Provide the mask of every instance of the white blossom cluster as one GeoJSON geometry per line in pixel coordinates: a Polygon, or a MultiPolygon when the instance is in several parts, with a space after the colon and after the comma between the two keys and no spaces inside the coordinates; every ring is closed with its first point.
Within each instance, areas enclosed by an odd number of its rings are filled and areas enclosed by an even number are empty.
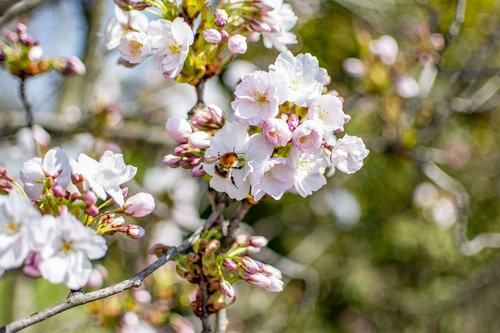
{"type": "Polygon", "coordinates": [[[85,154],[80,154],[77,160],[71,160],[61,148],[53,148],[47,152],[43,159],[36,156],[23,164],[20,171],[22,185],[3,170],[1,174],[1,189],[5,195],[0,195],[0,275],[6,270],[23,266],[24,272],[31,277],[42,277],[53,283],[64,283],[72,290],[81,289],[87,282],[92,270],[91,260],[102,258],[106,254],[107,248],[103,234],[118,232],[123,232],[132,238],[141,238],[145,232],[141,227],[131,224],[124,226],[124,218],[116,214],[122,214],[139,217],[149,214],[154,208],[154,198],[148,193],[139,193],[126,199],[127,190],[120,187],[136,175],[136,168],[125,164],[122,155],[107,150],[98,162],[85,154]],[[119,207],[105,212],[104,207],[114,204],[119,207]],[[98,198],[103,201],[98,207],[98,198]]]}

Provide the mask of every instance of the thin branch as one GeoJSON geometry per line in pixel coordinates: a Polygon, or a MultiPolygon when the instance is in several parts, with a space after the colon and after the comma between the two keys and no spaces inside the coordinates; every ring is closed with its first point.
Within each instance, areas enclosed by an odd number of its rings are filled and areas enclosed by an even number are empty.
{"type": "Polygon", "coordinates": [[[204,95],[204,91],[206,80],[203,79],[195,86],[197,95],[197,104],[204,104],[204,100],[203,95],[204,95]]]}
{"type": "MultiPolygon", "coordinates": [[[[200,228],[178,246],[170,248],[166,253],[153,263],[137,274],[130,278],[108,287],[87,293],[73,293],[64,300],[31,315],[13,322],[3,327],[0,327],[0,333],[10,333],[17,332],[25,328],[35,324],[74,307],[108,297],[135,287],[141,286],[143,280],[165,264],[165,263],[186,252],[191,247],[193,243],[201,234],[204,228],[200,228]]],[[[218,205],[217,207],[208,218],[205,224],[209,227],[219,219],[226,205],[218,205]]]]}
{"type": "Polygon", "coordinates": [[[26,114],[26,123],[28,127],[32,130],[33,129],[34,121],[31,105],[28,100],[26,93],[26,78],[21,78],[19,89],[20,96],[23,107],[26,114]]]}
{"type": "Polygon", "coordinates": [[[448,31],[446,38],[446,44],[451,44],[455,39],[458,35],[461,29],[461,27],[465,19],[466,3],[468,2],[465,0],[457,0],[456,5],[454,19],[449,28],[448,31]]]}
{"type": "Polygon", "coordinates": [[[4,15],[0,17],[0,29],[2,28],[15,18],[19,16],[30,11],[43,3],[49,1],[53,0],[23,0],[13,5],[6,11],[4,15]]]}
{"type": "Polygon", "coordinates": [[[228,320],[227,313],[226,309],[223,309],[216,313],[216,316],[215,333],[226,333],[229,322],[228,320]]]}
{"type": "Polygon", "coordinates": [[[231,245],[233,241],[236,231],[239,229],[240,223],[246,215],[253,204],[248,201],[249,200],[244,200],[241,204],[240,208],[230,221],[228,226],[227,233],[224,237],[222,241],[222,251],[227,251],[231,245]]]}

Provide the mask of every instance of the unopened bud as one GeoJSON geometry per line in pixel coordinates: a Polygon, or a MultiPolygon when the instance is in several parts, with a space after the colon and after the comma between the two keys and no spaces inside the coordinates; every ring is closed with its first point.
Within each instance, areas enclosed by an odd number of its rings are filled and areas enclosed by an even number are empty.
{"type": "Polygon", "coordinates": [[[210,143],[211,135],[207,132],[201,131],[197,131],[189,135],[188,140],[189,145],[194,148],[204,149],[208,147],[209,147],[210,143]]]}
{"type": "Polygon", "coordinates": [[[192,177],[201,177],[205,175],[206,173],[204,169],[202,164],[198,164],[192,169],[191,173],[192,177]]]}
{"type": "Polygon", "coordinates": [[[282,279],[282,274],[280,270],[273,266],[267,264],[263,264],[261,268],[261,272],[267,276],[273,276],[279,279],[282,279]]]}
{"type": "Polygon", "coordinates": [[[130,225],[127,225],[127,236],[134,239],[139,239],[143,238],[145,234],[145,230],[141,227],[137,225],[132,224],[128,224],[130,225]]]}
{"type": "Polygon", "coordinates": [[[224,27],[227,23],[228,15],[226,11],[222,9],[217,9],[214,14],[216,19],[215,22],[215,24],[219,27],[224,27]]]}
{"type": "Polygon", "coordinates": [[[284,285],[283,281],[273,276],[269,276],[271,277],[268,277],[270,282],[267,286],[263,287],[266,290],[272,292],[281,292],[283,289],[284,285]]]}
{"type": "Polygon", "coordinates": [[[30,251],[24,263],[23,271],[25,275],[26,275],[33,278],[37,278],[41,276],[41,274],[39,270],[39,265],[42,259],[40,254],[36,252],[30,251]]]}
{"type": "Polygon", "coordinates": [[[271,284],[271,280],[266,276],[260,273],[251,274],[247,273],[246,273],[242,275],[242,278],[246,280],[249,283],[258,287],[264,288],[269,286],[271,284]]]}
{"type": "Polygon", "coordinates": [[[149,214],[153,211],[155,207],[155,203],[154,199],[152,195],[148,193],[141,192],[127,199],[124,206],[124,210],[126,214],[136,217],[141,217],[145,216],[149,214]]]}
{"type": "Polygon", "coordinates": [[[85,213],[91,216],[95,216],[98,215],[99,211],[98,207],[94,205],[90,205],[85,208],[85,213]]]}
{"type": "Polygon", "coordinates": [[[222,30],[220,31],[221,37],[223,41],[228,39],[229,38],[229,34],[224,30],[222,30]]]}
{"type": "Polygon", "coordinates": [[[259,265],[254,260],[247,256],[245,256],[241,258],[241,262],[242,266],[247,272],[252,274],[260,271],[259,265]]]}
{"type": "Polygon", "coordinates": [[[86,68],[82,61],[77,57],[75,56],[69,56],[66,60],[66,64],[62,71],[63,75],[84,75],[86,72],[86,68]]]}
{"type": "Polygon", "coordinates": [[[224,268],[225,267],[230,270],[235,270],[239,267],[238,266],[234,261],[229,258],[224,258],[223,261],[224,268]]]}
{"type": "Polygon", "coordinates": [[[205,40],[209,43],[217,44],[217,43],[221,42],[222,38],[222,37],[219,31],[215,29],[211,28],[210,28],[203,30],[203,35],[205,40]]]}
{"type": "Polygon", "coordinates": [[[234,237],[234,242],[239,245],[243,245],[247,244],[248,239],[247,235],[241,234],[239,234],[234,237]]]}
{"type": "Polygon", "coordinates": [[[60,198],[64,196],[65,195],[65,191],[63,187],[59,185],[56,185],[52,187],[52,191],[55,197],[60,198]]]}
{"type": "Polygon", "coordinates": [[[233,298],[235,294],[234,289],[230,283],[225,280],[220,283],[219,284],[219,290],[225,295],[230,298],[233,298]]]}
{"type": "Polygon", "coordinates": [[[188,136],[192,133],[192,129],[190,124],[185,118],[175,117],[170,117],[167,121],[165,126],[168,134],[175,140],[178,142],[183,143],[187,142],[188,136]]]}
{"type": "Polygon", "coordinates": [[[162,163],[170,167],[174,168],[179,167],[179,163],[181,160],[182,159],[178,156],[172,154],[168,154],[170,155],[167,155],[163,158],[162,163]]]}
{"type": "Polygon", "coordinates": [[[95,205],[97,201],[97,198],[94,192],[90,191],[87,191],[83,194],[82,199],[87,205],[95,205]]]}
{"type": "Polygon", "coordinates": [[[264,247],[268,244],[268,240],[265,237],[261,236],[252,236],[249,238],[249,242],[252,246],[260,248],[264,247]]]}
{"type": "Polygon", "coordinates": [[[228,43],[228,47],[231,53],[234,54],[242,54],[246,53],[247,49],[246,37],[242,36],[243,35],[236,34],[229,38],[228,43]]]}
{"type": "Polygon", "coordinates": [[[216,251],[220,246],[221,245],[219,240],[215,239],[213,239],[208,243],[207,248],[208,251],[216,251]]]}

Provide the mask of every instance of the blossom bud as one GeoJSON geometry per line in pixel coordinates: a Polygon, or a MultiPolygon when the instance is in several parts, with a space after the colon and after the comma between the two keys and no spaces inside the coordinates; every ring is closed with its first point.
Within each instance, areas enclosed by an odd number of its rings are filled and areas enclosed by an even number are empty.
{"type": "Polygon", "coordinates": [[[4,179],[0,179],[0,189],[6,190],[10,190],[14,187],[13,186],[8,180],[4,179]]]}
{"type": "Polygon", "coordinates": [[[208,243],[207,248],[208,251],[216,251],[220,246],[221,245],[219,240],[215,239],[213,239],[208,243]]]}
{"type": "Polygon", "coordinates": [[[41,274],[39,270],[39,265],[41,261],[41,255],[37,252],[30,251],[28,254],[27,258],[25,260],[23,270],[24,274],[28,276],[33,278],[37,278],[41,276],[41,274]]]}
{"type": "Polygon", "coordinates": [[[110,214],[109,217],[110,217],[108,222],[112,228],[117,228],[122,227],[125,223],[125,219],[121,216],[115,217],[115,215],[114,214],[110,214]]]}
{"type": "Polygon", "coordinates": [[[217,44],[217,43],[221,42],[222,38],[222,37],[219,31],[215,29],[211,28],[210,28],[203,30],[203,35],[205,40],[209,43],[217,44]]]}
{"type": "Polygon", "coordinates": [[[268,277],[270,282],[268,286],[262,287],[266,290],[270,292],[281,292],[283,289],[284,284],[283,281],[273,276],[269,276],[271,277],[268,277]]]}
{"type": "Polygon", "coordinates": [[[96,216],[99,212],[99,211],[98,207],[94,205],[90,205],[85,208],[85,213],[91,216],[96,216]]]}
{"type": "Polygon", "coordinates": [[[344,125],[349,123],[351,119],[351,116],[347,114],[345,114],[344,117],[344,125]]]}
{"type": "Polygon", "coordinates": [[[183,143],[187,142],[188,136],[193,132],[191,126],[188,121],[182,118],[178,117],[170,117],[167,121],[166,125],[166,129],[168,133],[172,138],[178,142],[183,143]]]}
{"type": "Polygon", "coordinates": [[[39,46],[33,46],[28,52],[28,59],[31,61],[36,61],[40,60],[43,56],[43,49],[39,46]]]}
{"type": "Polygon", "coordinates": [[[208,132],[200,131],[199,131],[191,133],[188,138],[188,142],[191,147],[196,148],[203,149],[209,147],[210,143],[211,136],[208,132]]]}
{"type": "Polygon", "coordinates": [[[260,270],[259,266],[256,261],[247,256],[245,256],[241,258],[241,262],[242,266],[247,272],[252,274],[255,273],[259,272],[260,270]]]}
{"type": "Polygon", "coordinates": [[[216,19],[215,22],[215,24],[219,27],[223,27],[226,25],[228,17],[228,15],[226,11],[222,9],[217,9],[214,14],[216,19]]]}
{"type": "Polygon", "coordinates": [[[108,275],[108,273],[105,267],[101,265],[97,265],[94,269],[92,269],[91,273],[87,282],[86,287],[90,289],[96,289],[101,288],[103,284],[108,275]]]}
{"type": "Polygon", "coordinates": [[[82,61],[77,57],[75,56],[70,56],[65,60],[67,60],[66,64],[62,71],[64,75],[84,75],[86,72],[86,68],[82,61]]]}
{"type": "Polygon", "coordinates": [[[55,197],[60,198],[64,196],[65,195],[65,191],[63,187],[59,185],[56,185],[52,187],[52,191],[55,197]]]}
{"type": "Polygon", "coordinates": [[[125,199],[128,195],[128,187],[125,187],[121,189],[122,195],[125,199]]]}
{"type": "Polygon", "coordinates": [[[155,203],[154,199],[152,195],[148,193],[141,192],[127,199],[124,206],[124,210],[126,214],[136,217],[141,217],[145,216],[149,214],[153,211],[155,207],[155,203]]]}
{"type": "Polygon", "coordinates": [[[192,169],[191,173],[192,177],[196,177],[195,178],[204,176],[206,173],[203,167],[203,164],[198,164],[192,169]]]}
{"type": "Polygon", "coordinates": [[[76,192],[75,192],[71,194],[69,199],[70,199],[71,202],[73,202],[78,199],[80,198],[80,194],[76,192]]]}
{"type": "Polygon", "coordinates": [[[131,238],[135,239],[139,239],[143,238],[145,234],[145,230],[141,227],[137,225],[132,224],[128,224],[126,229],[127,235],[128,236],[131,238]]]}
{"type": "Polygon", "coordinates": [[[220,32],[222,40],[227,40],[229,38],[229,34],[224,30],[221,30],[220,32]]]}
{"type": "Polygon", "coordinates": [[[239,234],[235,236],[234,240],[236,244],[241,245],[245,245],[247,243],[248,239],[247,235],[241,234],[239,234]]]}
{"type": "Polygon", "coordinates": [[[183,154],[187,153],[188,147],[190,145],[186,144],[183,144],[176,146],[173,151],[176,154],[185,155],[183,154]]]}
{"type": "Polygon", "coordinates": [[[273,266],[265,264],[263,264],[261,268],[261,272],[267,276],[273,276],[279,279],[282,279],[282,274],[280,270],[273,266]]]}
{"type": "Polygon", "coordinates": [[[187,160],[188,163],[193,166],[197,166],[201,163],[202,159],[201,157],[189,157],[187,160]]]}
{"type": "Polygon", "coordinates": [[[288,121],[287,122],[290,130],[293,131],[298,127],[300,123],[299,118],[296,114],[292,114],[288,117],[288,121]]]}
{"type": "Polygon", "coordinates": [[[179,167],[179,163],[181,160],[182,159],[178,156],[172,154],[168,154],[170,155],[167,155],[163,158],[162,163],[170,167],[174,168],[179,167]]]}
{"type": "Polygon", "coordinates": [[[252,274],[246,273],[241,277],[244,279],[249,283],[258,287],[264,288],[269,286],[271,284],[271,280],[266,276],[264,274],[258,273],[252,274]]]}
{"type": "Polygon", "coordinates": [[[230,298],[234,297],[235,294],[234,289],[230,283],[225,280],[220,283],[219,284],[219,290],[225,295],[230,298]]]}
{"type": "Polygon", "coordinates": [[[237,34],[228,39],[228,47],[231,53],[234,54],[242,54],[246,53],[247,49],[246,37],[245,37],[241,35],[237,34]]]}
{"type": "Polygon", "coordinates": [[[265,122],[262,129],[264,137],[268,142],[274,146],[286,146],[291,139],[293,135],[289,128],[287,124],[283,119],[273,118],[266,121],[265,122]]]}
{"type": "Polygon", "coordinates": [[[265,237],[261,236],[251,236],[249,239],[250,244],[255,247],[261,248],[266,246],[268,244],[268,240],[265,237]]]}
{"type": "Polygon", "coordinates": [[[229,258],[224,258],[223,261],[224,268],[225,267],[230,270],[235,270],[239,267],[238,266],[234,261],[229,258]]]}
{"type": "Polygon", "coordinates": [[[90,191],[87,191],[83,194],[82,199],[87,205],[95,205],[97,201],[97,198],[94,192],[90,191]]]}
{"type": "Polygon", "coordinates": [[[207,107],[210,114],[212,120],[216,123],[220,125],[223,125],[225,120],[224,115],[224,114],[221,108],[214,104],[209,104],[207,107]]]}

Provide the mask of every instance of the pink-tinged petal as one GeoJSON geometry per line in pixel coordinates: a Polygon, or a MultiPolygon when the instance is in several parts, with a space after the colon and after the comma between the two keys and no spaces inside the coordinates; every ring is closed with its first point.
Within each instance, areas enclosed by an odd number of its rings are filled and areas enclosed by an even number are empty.
{"type": "Polygon", "coordinates": [[[172,33],[174,37],[178,42],[183,44],[192,45],[194,40],[194,36],[190,26],[185,22],[183,18],[177,18],[173,21],[172,26],[172,33]]]}
{"type": "Polygon", "coordinates": [[[120,187],[115,187],[106,189],[106,191],[113,199],[116,204],[121,207],[124,205],[124,199],[123,194],[120,187]]]}
{"type": "Polygon", "coordinates": [[[70,256],[58,254],[52,257],[42,260],[39,267],[41,275],[46,279],[52,283],[56,284],[64,282],[65,277],[70,265],[70,256]]]}

